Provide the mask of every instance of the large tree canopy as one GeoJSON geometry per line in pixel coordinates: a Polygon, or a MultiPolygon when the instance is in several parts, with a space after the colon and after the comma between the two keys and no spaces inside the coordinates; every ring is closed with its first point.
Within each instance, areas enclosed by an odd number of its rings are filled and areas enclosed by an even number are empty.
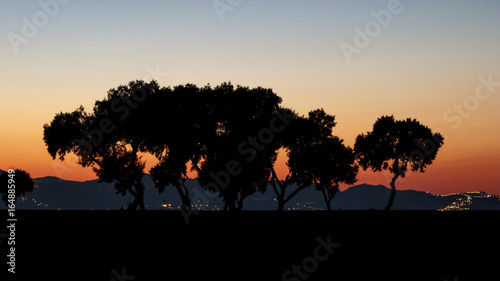
{"type": "Polygon", "coordinates": [[[169,185],[173,185],[181,196],[183,210],[190,209],[189,191],[185,184],[190,165],[193,170],[199,170],[200,161],[205,154],[207,145],[211,140],[215,138],[216,124],[214,117],[214,96],[210,87],[199,88],[192,84],[178,85],[172,89],[168,88],[163,89],[160,94],[156,95],[147,101],[141,111],[142,135],[144,135],[146,151],[156,156],[160,162],[149,171],[160,193],[169,185]]]}
{"type": "Polygon", "coordinates": [[[225,201],[225,209],[241,210],[244,199],[258,190],[264,191],[271,174],[271,169],[276,159],[277,151],[279,147],[276,141],[278,130],[274,129],[281,120],[278,120],[280,99],[271,89],[240,87],[225,83],[213,89],[215,101],[213,115],[216,125],[214,137],[207,139],[205,155],[200,167],[198,180],[205,189],[218,193],[225,201]]]}
{"type": "Polygon", "coordinates": [[[145,164],[139,153],[144,146],[144,137],[138,128],[142,127],[137,109],[143,102],[160,90],[158,84],[154,81],[147,83],[140,81],[133,81],[126,85],[122,85],[116,88],[109,90],[106,98],[100,101],[96,101],[92,112],[86,112],[82,106],[70,113],[58,113],[50,123],[44,125],[44,140],[49,153],[54,159],[58,157],[62,161],[67,153],[74,153],[78,158],[78,163],[84,167],[91,167],[98,177],[100,182],[114,183],[117,193],[124,195],[128,192],[134,196],[134,201],[128,209],[144,208],[144,186],[142,182],[145,164]]]}

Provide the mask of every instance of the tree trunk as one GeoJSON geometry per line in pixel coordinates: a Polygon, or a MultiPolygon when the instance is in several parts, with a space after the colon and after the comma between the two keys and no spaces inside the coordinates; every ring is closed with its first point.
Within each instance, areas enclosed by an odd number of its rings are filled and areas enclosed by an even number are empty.
{"type": "Polygon", "coordinates": [[[143,211],[145,210],[144,197],[144,192],[145,188],[142,182],[142,179],[138,181],[136,187],[139,203],[140,210],[143,211]]]}
{"type": "Polygon", "coordinates": [[[236,207],[236,200],[232,194],[227,193],[223,195],[223,200],[225,204],[223,210],[226,211],[234,211],[236,207]]]}
{"type": "Polygon", "coordinates": [[[143,182],[135,182],[135,186],[134,184],[135,192],[131,187],[127,188],[127,189],[132,196],[134,196],[134,201],[131,203],[129,203],[127,210],[132,211],[136,211],[138,206],[141,210],[145,210],[144,199],[144,187],[142,183],[143,182]]]}
{"type": "Polygon", "coordinates": [[[181,199],[181,208],[186,211],[192,210],[191,209],[191,204],[189,196],[189,193],[186,187],[178,183],[179,184],[175,184],[176,189],[181,199]],[[183,189],[184,187],[184,191],[183,189]]]}
{"type": "Polygon", "coordinates": [[[135,197],[133,202],[128,204],[127,210],[130,211],[135,211],[137,208],[138,204],[137,197],[135,197]]]}
{"type": "Polygon", "coordinates": [[[385,208],[386,211],[389,211],[391,208],[392,207],[396,192],[395,182],[399,176],[399,173],[396,172],[396,173],[392,179],[390,184],[391,188],[391,193],[388,204],[387,205],[385,208]]]}
{"type": "Polygon", "coordinates": [[[140,196],[139,201],[139,207],[141,211],[144,211],[145,209],[144,199],[144,195],[143,192],[140,196]]]}
{"type": "Polygon", "coordinates": [[[127,209],[129,211],[131,211],[136,210],[136,209],[138,205],[137,193],[130,187],[126,187],[127,191],[134,197],[134,201],[133,202],[128,204],[127,209]]]}
{"type": "Polygon", "coordinates": [[[278,202],[278,207],[277,211],[284,211],[285,199],[285,191],[289,180],[285,180],[285,182],[281,182],[278,178],[276,173],[274,169],[274,167],[272,167],[271,172],[272,172],[273,182],[273,189],[277,197],[276,198],[278,202]],[[278,184],[280,188],[279,192],[276,184],[278,184]]]}
{"type": "Polygon", "coordinates": [[[335,196],[339,189],[339,185],[337,182],[336,184],[329,186],[330,185],[325,186],[323,185],[319,190],[322,192],[324,201],[325,201],[327,208],[328,211],[331,211],[331,202],[332,200],[335,196]]]}
{"type": "Polygon", "coordinates": [[[327,188],[323,188],[319,190],[322,192],[324,200],[326,204],[327,210],[330,211],[331,211],[331,202],[334,197],[336,193],[336,191],[333,195],[327,188]]]}
{"type": "Polygon", "coordinates": [[[279,192],[276,186],[276,181],[274,181],[273,184],[273,188],[277,196],[276,198],[278,202],[278,207],[277,211],[284,211],[284,206],[286,202],[285,199],[285,192],[286,186],[284,186],[280,183],[278,182],[281,192],[279,192]]]}
{"type": "Polygon", "coordinates": [[[137,207],[140,207],[141,210],[144,210],[144,206],[143,199],[141,199],[140,195],[136,195],[134,198],[134,199],[133,203],[129,203],[127,210],[132,211],[138,210],[137,209],[137,207]]]}
{"type": "Polygon", "coordinates": [[[329,205],[329,199],[328,201],[327,191],[323,188],[320,189],[320,190],[323,195],[324,202],[326,203],[327,209],[328,210],[332,209],[331,208],[329,205]]]}
{"type": "Polygon", "coordinates": [[[236,198],[235,202],[236,204],[234,205],[236,205],[234,210],[237,211],[241,211],[243,206],[243,203],[244,199],[248,196],[244,196],[243,193],[240,193],[240,195],[238,199],[238,194],[236,194],[236,198]]]}
{"type": "Polygon", "coordinates": [[[285,183],[282,188],[282,197],[280,198],[281,202],[279,202],[279,204],[282,203],[284,209],[284,205],[294,197],[295,195],[306,187],[308,187],[304,184],[303,184],[299,186],[291,193],[285,198],[285,190],[288,185],[288,183],[285,183]]]}
{"type": "MultiPolygon", "coordinates": [[[[129,207],[130,210],[136,210],[138,205],[141,211],[145,211],[144,197],[144,186],[142,182],[142,179],[144,175],[141,171],[141,175],[139,177],[131,178],[130,181],[133,185],[135,189],[135,193],[136,194],[132,193],[135,198],[134,201],[129,207]]],[[[132,147],[133,159],[133,163],[136,164],[138,158],[137,156],[139,149],[137,144],[132,142],[131,143],[132,147]]]]}
{"type": "Polygon", "coordinates": [[[333,189],[329,190],[332,192],[329,192],[330,198],[329,196],[328,205],[328,210],[331,211],[331,204],[332,200],[338,192],[339,190],[339,184],[340,183],[336,182],[333,187],[333,189]]]}
{"type": "Polygon", "coordinates": [[[331,203],[332,199],[330,199],[332,198],[328,199],[327,204],[327,210],[330,211],[331,211],[331,203]]]}
{"type": "Polygon", "coordinates": [[[283,198],[279,198],[278,201],[278,208],[277,210],[281,212],[282,211],[284,211],[284,204],[285,204],[284,200],[281,199],[283,198]]]}
{"type": "Polygon", "coordinates": [[[243,206],[242,204],[239,204],[235,207],[234,211],[241,211],[243,206]]]}
{"type": "Polygon", "coordinates": [[[331,205],[332,199],[333,199],[335,194],[333,194],[333,195],[329,193],[329,195],[326,202],[327,206],[327,210],[330,211],[331,211],[331,205]]]}
{"type": "Polygon", "coordinates": [[[228,203],[228,210],[231,211],[235,211],[236,209],[236,200],[231,198],[229,202],[228,203]]]}

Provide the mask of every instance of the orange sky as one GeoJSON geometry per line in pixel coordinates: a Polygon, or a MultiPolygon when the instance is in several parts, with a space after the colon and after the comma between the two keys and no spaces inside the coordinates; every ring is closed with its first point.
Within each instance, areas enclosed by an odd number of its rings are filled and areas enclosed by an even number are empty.
{"type": "MultiPolygon", "coordinates": [[[[398,179],[397,184],[398,189],[412,189],[432,192],[438,194],[443,194],[476,190],[480,190],[498,194],[497,189],[498,172],[500,168],[498,161],[500,153],[481,153],[482,143],[476,151],[469,149],[464,145],[459,145],[455,148],[450,145],[444,145],[433,165],[429,166],[425,173],[409,173],[407,177],[398,179]],[[452,150],[464,152],[461,154],[449,154],[452,150]],[[478,167],[473,169],[470,167],[478,167]]],[[[28,137],[24,142],[20,138],[16,142],[12,141],[10,147],[22,146],[27,148],[18,150],[12,149],[8,150],[9,145],[2,147],[3,159],[12,159],[12,165],[3,165],[1,169],[16,168],[22,168],[28,170],[33,177],[40,177],[49,175],[56,176],[69,180],[81,181],[94,179],[95,175],[90,168],[83,168],[76,164],[74,155],[69,155],[65,161],[52,160],[46,151],[42,140],[34,142],[38,144],[34,146],[28,137]]],[[[376,173],[369,171],[360,171],[357,183],[381,184],[388,186],[392,176],[388,171],[376,173]]],[[[285,152],[281,152],[276,164],[278,175],[282,177],[287,173],[285,152]]],[[[144,155],[147,165],[146,170],[156,163],[156,159],[150,155],[144,155]]],[[[346,189],[346,185],[340,189],[346,189]]]]}
{"type": "MultiPolygon", "coordinates": [[[[332,92],[351,92],[356,95],[358,86],[339,88],[328,84],[318,87],[314,95],[300,103],[293,100],[298,98],[294,93],[303,91],[302,87],[295,89],[291,87],[274,88],[275,92],[284,98],[284,105],[295,108],[303,115],[310,109],[322,106],[328,113],[336,115],[337,125],[334,129],[334,133],[344,139],[347,145],[353,145],[355,137],[360,133],[370,130],[376,118],[384,114],[394,114],[397,119],[409,117],[416,118],[433,129],[442,133],[445,137],[445,144],[439,152],[434,164],[429,167],[425,173],[410,174],[406,179],[398,179],[397,188],[423,190],[439,194],[479,190],[500,194],[498,185],[500,166],[498,159],[500,159],[500,124],[491,120],[499,120],[500,88],[486,101],[481,101],[477,110],[471,112],[467,118],[461,118],[462,122],[457,128],[453,128],[454,122],[448,122],[442,117],[445,111],[453,108],[453,100],[461,102],[473,93],[474,85],[478,82],[471,79],[467,83],[459,82],[467,85],[457,97],[443,97],[444,102],[439,103],[429,98],[429,104],[424,103],[420,108],[414,103],[398,102],[399,108],[380,100],[375,107],[370,107],[368,102],[349,99],[332,92]],[[345,110],[343,104],[358,103],[358,106],[347,106],[353,109],[345,110]],[[331,87],[332,94],[328,95],[328,87],[331,87]]],[[[20,96],[9,96],[5,98],[12,106],[2,106],[2,120],[8,120],[0,125],[0,169],[19,168],[28,170],[34,178],[51,175],[70,180],[88,180],[96,178],[91,169],[79,167],[70,156],[65,162],[51,159],[43,142],[43,124],[50,121],[57,112],[74,110],[80,103],[90,108],[94,100],[103,98],[105,94],[104,88],[89,96],[76,94],[77,98],[67,104],[45,101],[50,95],[50,89],[54,89],[55,95],[59,92],[70,91],[71,84],[60,89],[56,86],[40,88],[13,88],[8,90],[21,92],[20,96]],[[46,93],[39,99],[35,97],[33,101],[23,98],[22,92],[40,92],[45,89],[46,93]]],[[[376,173],[370,171],[362,172],[358,175],[358,183],[382,184],[388,186],[390,179],[388,172],[376,173]]],[[[282,154],[277,163],[277,168],[281,175],[285,174],[285,158],[282,154]]],[[[152,156],[146,157],[148,168],[156,162],[152,156]]],[[[381,94],[373,93],[380,99],[381,94]]]]}
{"type": "MultiPolygon", "coordinates": [[[[500,88],[486,101],[481,101],[478,108],[465,118],[461,118],[460,126],[453,128],[456,123],[447,121],[443,116],[446,111],[452,109],[455,103],[461,103],[474,93],[474,89],[477,84],[477,76],[465,82],[457,81],[463,88],[458,94],[452,93],[436,99],[422,95],[425,101],[420,103],[409,96],[409,101],[389,102],[396,95],[386,94],[376,94],[375,89],[384,93],[396,86],[390,85],[377,89],[368,84],[364,87],[345,85],[341,87],[326,83],[319,86],[309,98],[301,100],[299,93],[306,90],[304,86],[293,87],[278,84],[274,89],[277,94],[283,97],[285,106],[293,107],[303,114],[312,108],[323,107],[328,113],[336,115],[337,125],[333,133],[345,139],[347,145],[353,145],[355,137],[360,133],[368,131],[377,117],[386,114],[393,114],[399,119],[409,117],[416,118],[445,136],[445,143],[438,155],[434,164],[429,167],[425,173],[410,174],[406,179],[398,179],[397,186],[402,189],[412,189],[428,191],[439,194],[479,190],[500,194],[498,185],[500,166],[498,159],[500,159],[500,124],[494,120],[500,120],[498,110],[500,103],[500,88]],[[348,93],[352,96],[361,95],[363,99],[345,97],[336,93],[348,93]],[[363,95],[365,91],[372,94],[363,95]],[[377,97],[370,101],[371,96],[377,97]]],[[[21,87],[11,87],[8,91],[21,93],[3,98],[12,106],[2,106],[2,120],[9,120],[0,124],[0,169],[21,168],[30,171],[33,177],[39,177],[51,175],[70,180],[87,180],[96,178],[92,170],[79,167],[69,157],[67,161],[52,160],[43,142],[43,124],[50,121],[57,112],[74,110],[80,103],[90,108],[94,100],[104,98],[106,90],[102,87],[98,90],[89,89],[93,94],[89,95],[74,93],[71,101],[56,102],[50,95],[58,96],[66,91],[70,92],[74,86],[70,85],[36,87],[32,85],[21,87]],[[30,92],[39,92],[41,97],[35,96],[32,100],[25,98],[22,94],[33,97],[30,92]]],[[[382,184],[387,186],[390,180],[388,173],[374,173],[370,171],[362,172],[358,175],[358,183],[382,184]]],[[[277,164],[278,169],[284,172],[286,159],[282,155],[277,164]]],[[[147,157],[148,168],[156,161],[151,157],[147,157]]],[[[446,90],[439,88],[431,96],[446,90]]],[[[413,89],[408,92],[417,94],[417,90],[413,89]]],[[[494,79],[500,80],[500,74],[494,79]]],[[[4,84],[2,91],[7,91],[4,84]]],[[[449,116],[460,116],[454,113],[449,116]]],[[[166,79],[160,84],[166,84],[166,79]]],[[[453,91],[454,87],[446,91],[453,91]]]]}

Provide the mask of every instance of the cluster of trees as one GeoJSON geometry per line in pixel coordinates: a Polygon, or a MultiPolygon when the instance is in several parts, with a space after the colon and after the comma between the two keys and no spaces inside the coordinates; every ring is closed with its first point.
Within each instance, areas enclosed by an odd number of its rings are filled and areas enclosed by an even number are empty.
{"type": "Polygon", "coordinates": [[[129,206],[129,210],[144,209],[144,185],[142,180],[145,173],[144,153],[150,153],[158,159],[158,163],[149,171],[157,189],[161,194],[167,187],[176,189],[182,201],[182,210],[189,210],[191,205],[189,191],[185,184],[190,170],[195,173],[200,184],[207,191],[217,193],[225,203],[224,210],[242,210],[244,199],[258,191],[262,192],[271,187],[275,193],[279,211],[294,196],[303,189],[312,186],[323,193],[328,209],[341,183],[354,184],[359,167],[377,171],[388,170],[395,175],[390,185],[393,191],[387,209],[391,206],[394,199],[396,178],[405,176],[408,168],[423,172],[425,167],[431,164],[443,142],[443,138],[413,119],[398,121],[391,116],[383,116],[376,121],[372,132],[359,135],[353,148],[345,145],[342,140],[331,133],[336,124],[335,117],[320,109],[310,111],[307,116],[301,116],[291,109],[280,106],[282,99],[270,89],[234,86],[230,83],[223,83],[215,87],[208,85],[200,88],[192,84],[181,85],[173,87],[161,87],[155,82],[133,81],[128,84],[109,90],[106,98],[96,102],[91,113],[80,107],[72,112],[58,113],[50,123],[44,125],[44,140],[50,156],[64,160],[67,153],[74,153],[78,158],[78,164],[93,169],[101,182],[114,183],[117,193],[124,195],[128,192],[135,197],[129,206]],[[285,149],[287,156],[288,175],[283,179],[278,178],[274,165],[279,149],[285,149]]]}

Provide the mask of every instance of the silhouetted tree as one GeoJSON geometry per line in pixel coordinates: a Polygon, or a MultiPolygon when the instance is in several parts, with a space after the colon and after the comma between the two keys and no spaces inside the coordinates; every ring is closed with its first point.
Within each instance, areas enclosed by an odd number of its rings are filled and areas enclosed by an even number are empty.
{"type": "Polygon", "coordinates": [[[106,98],[96,102],[92,113],[86,112],[82,106],[70,113],[60,113],[56,115],[50,124],[44,124],[44,140],[49,153],[54,159],[58,156],[60,160],[64,160],[64,156],[68,153],[74,153],[78,158],[78,163],[84,167],[91,167],[98,177],[100,182],[115,183],[116,192],[125,195],[127,191],[134,196],[134,202],[128,206],[130,210],[134,210],[139,206],[141,210],[145,210],[144,201],[144,186],[142,182],[145,164],[139,154],[144,148],[144,139],[148,137],[139,129],[143,126],[136,110],[143,101],[160,89],[155,81],[148,83],[141,81],[133,81],[126,85],[122,85],[114,89],[109,90],[106,98]]]}
{"type": "Polygon", "coordinates": [[[199,169],[198,179],[203,188],[215,192],[219,192],[225,203],[224,209],[242,210],[244,199],[258,190],[264,192],[271,174],[271,168],[276,158],[278,146],[275,140],[275,133],[271,128],[271,121],[275,121],[281,99],[271,89],[242,87],[238,85],[235,89],[230,83],[224,83],[212,89],[214,95],[213,114],[216,126],[214,137],[206,140],[204,156],[199,169]]]}
{"type": "Polygon", "coordinates": [[[309,168],[303,172],[308,173],[307,177],[315,184],[316,189],[322,192],[327,209],[331,211],[331,201],[338,192],[340,183],[353,184],[356,182],[356,176],[359,168],[355,162],[355,154],[351,148],[344,145],[342,140],[334,136],[319,141],[306,148],[303,152],[301,161],[309,168]]]}
{"type": "Polygon", "coordinates": [[[33,192],[33,190],[36,186],[35,182],[27,171],[19,169],[16,169],[12,171],[14,173],[4,172],[0,174],[0,193],[3,200],[7,206],[10,204],[9,199],[13,200],[14,199],[24,195],[28,192],[33,192]],[[9,193],[9,190],[13,190],[15,193],[9,193]],[[9,186],[14,187],[9,189],[9,186]]]}
{"type": "Polygon", "coordinates": [[[361,134],[357,136],[354,149],[360,166],[365,170],[369,167],[374,171],[388,170],[394,175],[390,183],[391,189],[391,195],[388,203],[385,209],[389,211],[392,206],[396,191],[395,183],[399,176],[405,177],[408,167],[413,171],[418,171],[423,172],[426,167],[432,163],[436,156],[439,149],[445,141],[441,134],[432,132],[428,127],[423,125],[415,119],[400,120],[396,121],[393,116],[382,116],[374,123],[372,131],[365,134],[361,134]]]}
{"type": "Polygon", "coordinates": [[[320,147],[327,145],[326,141],[332,137],[332,128],[336,125],[334,116],[328,114],[322,109],[318,109],[309,112],[308,118],[295,116],[285,131],[280,140],[281,144],[287,151],[288,160],[287,165],[289,169],[289,173],[284,180],[279,180],[273,166],[272,173],[272,183],[273,189],[277,196],[278,206],[279,211],[283,210],[285,204],[299,192],[307,187],[319,182],[320,171],[329,169],[331,164],[324,161],[320,164],[314,159],[319,155],[313,153],[319,152],[320,147]],[[287,188],[294,184],[297,186],[294,191],[287,194],[287,188]]]}
{"type": "Polygon", "coordinates": [[[163,192],[167,185],[173,185],[179,193],[182,203],[183,210],[189,210],[191,206],[188,189],[185,184],[189,165],[193,170],[197,170],[205,149],[207,139],[213,138],[215,134],[216,124],[212,117],[213,105],[212,93],[210,87],[199,88],[191,84],[177,86],[173,89],[167,88],[160,91],[148,100],[142,110],[141,116],[143,125],[144,134],[148,136],[145,140],[147,151],[158,157],[159,163],[149,170],[159,192],[163,192]]]}

